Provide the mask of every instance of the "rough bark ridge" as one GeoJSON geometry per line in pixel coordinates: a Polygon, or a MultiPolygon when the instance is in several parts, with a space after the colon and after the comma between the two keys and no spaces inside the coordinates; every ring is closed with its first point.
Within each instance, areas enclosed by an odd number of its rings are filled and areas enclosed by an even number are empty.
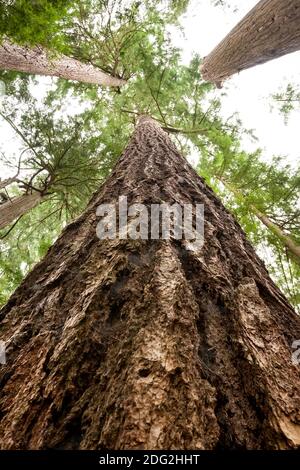
{"type": "Polygon", "coordinates": [[[149,449],[292,448],[300,445],[300,386],[299,369],[291,361],[291,343],[300,337],[300,320],[270,278],[263,264],[247,241],[240,227],[204,182],[181,156],[167,135],[151,120],[142,118],[129,144],[108,180],[94,196],[83,215],[67,227],[46,256],[27,277],[0,313],[1,339],[6,341],[8,363],[1,368],[0,417],[0,440],[2,449],[103,449],[149,449]],[[101,203],[113,203],[122,195],[128,195],[128,203],[205,203],[205,245],[199,252],[192,251],[183,241],[99,240],[96,235],[96,208],[101,203]]]}
{"type": "Polygon", "coordinates": [[[11,70],[33,74],[53,76],[60,77],[69,80],[74,80],[86,83],[107,86],[115,86],[119,87],[127,83],[123,80],[109,75],[99,69],[91,65],[83,63],[75,59],[62,55],[51,58],[51,53],[38,46],[33,48],[13,44],[6,40],[0,46],[0,69],[11,70]]]}
{"type": "Polygon", "coordinates": [[[204,60],[201,69],[202,75],[205,80],[212,82],[221,87],[222,82],[234,74],[246,69],[266,62],[300,49],[300,0],[261,0],[225,38],[204,60]]]}

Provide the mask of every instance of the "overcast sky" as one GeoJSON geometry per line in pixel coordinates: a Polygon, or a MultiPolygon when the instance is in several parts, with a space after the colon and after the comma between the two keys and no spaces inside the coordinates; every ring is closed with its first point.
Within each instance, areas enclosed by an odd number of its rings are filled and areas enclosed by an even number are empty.
{"type": "MultiPolygon", "coordinates": [[[[276,109],[270,110],[270,95],[289,82],[299,84],[300,62],[300,51],[251,69],[242,72],[227,82],[223,90],[216,90],[215,94],[218,98],[225,91],[227,96],[222,98],[222,114],[226,118],[237,111],[243,122],[244,127],[252,129],[260,141],[254,145],[264,148],[265,159],[275,154],[285,155],[289,162],[295,162],[300,160],[299,138],[300,124],[298,111],[292,113],[287,126],[285,125],[282,117],[276,109]]],[[[175,45],[182,49],[182,61],[188,65],[194,51],[203,56],[207,55],[257,2],[257,0],[240,0],[235,2],[238,6],[237,12],[232,8],[212,7],[210,0],[191,0],[189,8],[181,21],[184,30],[183,34],[172,29],[172,36],[175,45]]],[[[11,153],[13,150],[18,155],[18,141],[7,124],[2,122],[0,117],[0,147],[11,153]]],[[[6,177],[8,173],[0,166],[0,178],[6,177]]],[[[246,150],[251,149],[250,142],[245,140],[243,146],[246,150]]],[[[50,78],[44,78],[40,83],[49,83],[50,78]]],[[[231,0],[232,5],[235,0],[231,0]]]]}

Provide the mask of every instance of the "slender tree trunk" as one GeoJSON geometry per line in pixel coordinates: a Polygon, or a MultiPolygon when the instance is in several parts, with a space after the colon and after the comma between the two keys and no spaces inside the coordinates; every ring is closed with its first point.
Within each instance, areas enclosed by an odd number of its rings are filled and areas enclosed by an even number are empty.
{"type": "Polygon", "coordinates": [[[124,80],[108,75],[97,68],[88,64],[83,63],[75,59],[62,55],[51,58],[51,53],[38,46],[33,48],[13,44],[8,41],[4,41],[0,47],[0,69],[11,70],[33,74],[53,76],[60,77],[69,80],[74,80],[86,83],[99,85],[120,87],[126,83],[124,80]]]}
{"type": "Polygon", "coordinates": [[[84,214],[67,227],[45,257],[26,278],[0,313],[1,327],[0,339],[5,341],[7,362],[0,372],[0,445],[2,449],[202,449],[247,448],[288,449],[300,446],[300,368],[292,363],[292,342],[300,337],[300,319],[273,282],[239,226],[211,190],[178,152],[166,133],[152,120],[142,117],[131,140],[108,180],[94,196],[84,214]],[[201,249],[193,248],[183,240],[99,240],[96,235],[96,208],[103,203],[115,204],[125,194],[129,203],[185,203],[205,205],[205,243],[201,249]]]}
{"type": "Polygon", "coordinates": [[[246,69],[279,57],[286,54],[296,51],[300,49],[300,0],[261,0],[229,34],[225,38],[204,60],[201,69],[203,77],[206,80],[221,86],[222,82],[234,74],[246,69]]]}
{"type": "Polygon", "coordinates": [[[259,220],[279,238],[288,250],[296,259],[300,264],[300,246],[295,243],[279,226],[274,223],[265,215],[260,212],[255,206],[251,205],[252,210],[259,220]]]}
{"type": "Polygon", "coordinates": [[[31,193],[25,194],[14,198],[6,202],[0,206],[0,230],[4,228],[12,223],[21,216],[25,214],[40,203],[42,199],[42,194],[36,191],[31,193]]]}
{"type": "MultiPolygon", "coordinates": [[[[295,243],[292,238],[288,235],[276,224],[270,220],[270,218],[258,210],[256,206],[252,204],[248,204],[250,211],[274,234],[280,239],[283,244],[288,250],[293,257],[300,263],[300,246],[295,243]]],[[[237,189],[233,187],[230,183],[226,182],[223,178],[218,178],[224,185],[228,190],[234,194],[239,198],[244,198],[243,194],[237,189]]]]}

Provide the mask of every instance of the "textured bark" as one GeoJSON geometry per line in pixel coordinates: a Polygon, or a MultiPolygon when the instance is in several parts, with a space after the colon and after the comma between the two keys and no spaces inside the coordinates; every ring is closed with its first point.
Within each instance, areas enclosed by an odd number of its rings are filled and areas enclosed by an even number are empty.
{"type": "Polygon", "coordinates": [[[25,194],[21,196],[16,197],[6,202],[0,206],[0,230],[4,228],[12,223],[19,217],[25,214],[40,203],[42,199],[42,194],[36,191],[31,193],[25,194]]]}
{"type": "Polygon", "coordinates": [[[107,181],[94,196],[84,214],[67,227],[45,257],[26,278],[0,313],[1,339],[6,342],[7,364],[1,368],[0,381],[0,445],[2,449],[188,449],[257,448],[279,449],[295,448],[300,445],[300,369],[291,363],[292,342],[300,337],[300,320],[273,282],[239,226],[211,190],[178,152],[166,133],[148,118],[141,118],[130,142],[107,181]],[[205,245],[196,252],[183,240],[99,240],[96,235],[96,210],[99,204],[116,202],[121,195],[128,195],[128,203],[205,203],[205,245]]]}
{"type": "Polygon", "coordinates": [[[88,64],[83,63],[75,59],[62,55],[51,58],[51,54],[39,46],[31,48],[10,43],[9,41],[4,41],[0,47],[0,69],[11,70],[33,74],[54,76],[70,80],[74,80],[86,83],[107,86],[114,86],[119,87],[127,83],[123,80],[109,75],[97,68],[88,64]]]}
{"type": "Polygon", "coordinates": [[[246,69],[266,62],[300,49],[300,0],[261,0],[245,17],[204,60],[201,69],[202,75],[205,80],[215,83],[217,86],[221,86],[222,82],[234,74],[246,69]]]}

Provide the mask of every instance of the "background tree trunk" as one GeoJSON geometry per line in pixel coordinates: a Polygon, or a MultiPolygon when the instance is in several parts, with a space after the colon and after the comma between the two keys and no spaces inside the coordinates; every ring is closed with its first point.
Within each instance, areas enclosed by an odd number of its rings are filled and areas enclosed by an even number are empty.
{"type": "Polygon", "coordinates": [[[22,195],[11,199],[0,206],[0,230],[4,228],[12,223],[19,217],[25,214],[41,202],[43,196],[39,192],[35,191],[34,192],[22,195]]]}
{"type": "Polygon", "coordinates": [[[0,69],[11,70],[33,74],[55,76],[69,80],[74,80],[86,83],[99,85],[120,87],[126,83],[124,80],[111,76],[103,72],[99,69],[91,65],[83,63],[75,59],[62,55],[57,56],[51,58],[51,53],[39,47],[30,48],[10,43],[9,41],[4,41],[0,47],[0,69]]]}
{"type": "Polygon", "coordinates": [[[296,51],[300,49],[300,0],[261,0],[229,34],[225,38],[204,60],[201,69],[203,78],[220,86],[222,82],[234,74],[246,69],[279,57],[286,54],[296,51]]]}
{"type": "MultiPolygon", "coordinates": [[[[266,215],[261,212],[254,204],[247,204],[247,200],[245,202],[252,213],[260,220],[262,224],[266,227],[274,234],[275,234],[282,243],[297,262],[300,263],[300,246],[296,244],[292,238],[266,215]]],[[[231,192],[239,199],[245,199],[243,193],[225,180],[221,176],[216,178],[231,192]]]]}
{"type": "Polygon", "coordinates": [[[211,190],[178,152],[166,133],[153,121],[145,117],[140,119],[133,137],[108,180],[94,196],[84,214],[67,227],[45,257],[26,278],[0,313],[2,338],[6,343],[7,365],[1,367],[0,384],[0,443],[2,449],[221,449],[225,448],[270,449],[294,448],[300,445],[300,369],[292,363],[292,342],[300,337],[300,320],[271,279],[238,225],[211,190]],[[193,249],[183,240],[99,240],[96,235],[96,208],[103,203],[116,203],[121,195],[127,195],[129,203],[205,203],[205,244],[200,251],[193,249]]]}
{"type": "Polygon", "coordinates": [[[265,215],[258,210],[255,206],[251,205],[252,211],[263,224],[270,230],[281,240],[284,245],[293,256],[294,259],[300,264],[300,246],[295,243],[290,236],[287,235],[279,226],[274,223],[265,215]]]}

